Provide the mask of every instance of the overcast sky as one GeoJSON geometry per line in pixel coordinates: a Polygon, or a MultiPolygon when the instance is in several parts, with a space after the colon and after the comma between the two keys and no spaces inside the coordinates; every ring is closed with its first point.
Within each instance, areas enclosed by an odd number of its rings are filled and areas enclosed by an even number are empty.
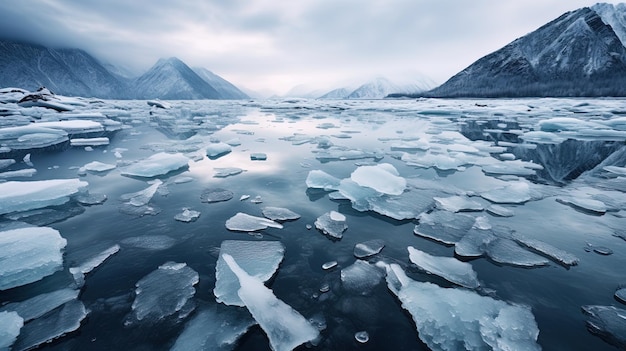
{"type": "Polygon", "coordinates": [[[100,60],[143,73],[161,57],[177,56],[191,66],[203,66],[239,86],[255,90],[282,93],[299,84],[326,89],[335,88],[347,82],[360,82],[379,76],[410,78],[427,77],[435,83],[440,84],[481,57],[532,31],[570,10],[593,5],[595,1],[573,0],[265,0],[186,0],[180,1],[158,0],[41,0],[37,1],[0,1],[0,37],[35,41],[49,46],[82,48],[100,60]]]}

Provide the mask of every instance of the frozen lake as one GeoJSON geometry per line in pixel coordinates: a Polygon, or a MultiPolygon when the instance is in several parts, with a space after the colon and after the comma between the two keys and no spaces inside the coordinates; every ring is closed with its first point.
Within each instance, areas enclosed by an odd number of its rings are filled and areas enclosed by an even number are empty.
{"type": "Polygon", "coordinates": [[[626,347],[626,292],[619,290],[626,281],[626,101],[618,99],[427,100],[382,100],[170,101],[168,110],[149,105],[144,101],[61,100],[71,111],[60,112],[40,107],[21,106],[0,93],[0,180],[0,327],[0,348],[13,344],[14,351],[38,346],[42,350],[260,350],[301,348],[315,350],[427,350],[432,349],[609,350],[626,347]]]}

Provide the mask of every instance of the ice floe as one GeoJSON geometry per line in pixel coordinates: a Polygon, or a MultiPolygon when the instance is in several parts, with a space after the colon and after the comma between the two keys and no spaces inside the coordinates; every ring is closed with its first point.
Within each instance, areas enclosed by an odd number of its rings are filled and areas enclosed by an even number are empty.
{"type": "Polygon", "coordinates": [[[31,181],[11,181],[0,183],[0,214],[3,214],[20,211],[24,211],[63,204],[70,200],[70,197],[76,194],[88,186],[87,182],[76,179],[49,179],[51,180],[31,181]]]}
{"type": "Polygon", "coordinates": [[[308,173],[306,181],[307,188],[322,189],[328,191],[334,190],[338,190],[341,180],[323,171],[319,170],[313,170],[308,173]]]}
{"type": "Polygon", "coordinates": [[[227,168],[216,168],[214,169],[215,173],[213,176],[217,178],[224,178],[240,174],[244,171],[243,169],[235,167],[229,167],[227,168]]]}
{"type": "Polygon", "coordinates": [[[324,214],[317,218],[315,222],[315,227],[319,230],[324,234],[336,239],[340,239],[343,237],[343,233],[348,227],[346,223],[346,217],[342,214],[338,212],[334,211],[329,212],[324,214]]]}
{"type": "Polygon", "coordinates": [[[131,320],[128,322],[141,321],[157,322],[175,314],[179,318],[183,318],[195,309],[190,299],[195,295],[196,290],[194,286],[199,282],[199,274],[184,263],[167,262],[138,281],[135,288],[136,297],[132,304],[131,320]]]}
{"type": "Polygon", "coordinates": [[[475,222],[475,218],[471,216],[463,214],[458,214],[447,211],[440,210],[429,213],[424,213],[419,216],[419,224],[414,227],[414,234],[440,242],[449,245],[453,245],[463,238],[473,226],[475,222]]]}
{"type": "Polygon", "coordinates": [[[266,207],[262,209],[263,215],[267,218],[274,221],[290,221],[299,219],[302,216],[286,208],[276,207],[266,207]]]}
{"type": "Polygon", "coordinates": [[[120,249],[119,245],[116,244],[112,246],[92,257],[78,266],[73,267],[69,268],[69,271],[73,276],[77,286],[82,287],[84,284],[85,275],[89,273],[102,264],[106,260],[111,256],[117,253],[120,249]]]}
{"type": "Polygon", "coordinates": [[[354,263],[347,267],[342,269],[340,273],[341,282],[344,289],[349,292],[359,295],[369,295],[375,287],[380,283],[384,276],[384,272],[379,268],[374,265],[362,260],[356,260],[354,263]]]}
{"type": "Polygon", "coordinates": [[[178,153],[172,154],[161,152],[139,161],[120,170],[122,175],[135,177],[150,178],[167,175],[168,173],[187,168],[190,160],[182,154],[178,153]]]}
{"type": "Polygon", "coordinates": [[[477,288],[480,284],[477,278],[477,274],[473,269],[470,263],[460,261],[455,258],[449,257],[434,256],[410,246],[408,248],[410,261],[422,270],[428,273],[436,275],[445,279],[455,284],[465,287],[473,289],[477,288]]]}
{"type": "Polygon", "coordinates": [[[28,322],[32,320],[40,317],[70,301],[77,299],[79,294],[79,290],[69,288],[65,288],[47,293],[44,293],[24,301],[10,303],[0,308],[0,311],[13,311],[19,314],[20,317],[23,318],[24,322],[28,322]]]}
{"type": "Polygon", "coordinates": [[[8,312],[4,311],[0,313],[0,350],[10,350],[11,345],[14,343],[17,338],[24,323],[24,319],[15,312],[8,312]]]}
{"type": "Polygon", "coordinates": [[[413,317],[420,339],[431,349],[452,351],[461,348],[468,350],[540,350],[537,340],[539,329],[530,308],[512,304],[481,295],[469,290],[443,288],[431,283],[415,281],[407,277],[398,264],[382,265],[386,267],[388,288],[398,297],[403,306],[413,317]]]}
{"type": "Polygon", "coordinates": [[[212,143],[207,146],[206,151],[207,156],[211,159],[216,159],[221,157],[224,156],[232,151],[232,150],[231,146],[225,143],[221,142],[216,142],[218,143],[212,143]]]}
{"type": "Polygon", "coordinates": [[[201,213],[198,211],[192,210],[188,208],[184,208],[182,212],[176,215],[175,215],[174,219],[181,222],[185,222],[187,223],[195,221],[198,219],[201,213]]]}
{"type": "Polygon", "coordinates": [[[353,250],[353,253],[355,257],[360,259],[369,257],[377,254],[381,252],[385,245],[384,240],[380,239],[374,239],[356,244],[353,250]]]}
{"type": "Polygon", "coordinates": [[[0,278],[0,291],[35,282],[63,268],[63,250],[67,243],[57,230],[47,227],[24,227],[0,231],[0,278]]]}
{"type": "Polygon", "coordinates": [[[448,197],[433,197],[437,207],[444,210],[452,212],[482,211],[484,209],[483,205],[479,202],[471,199],[465,196],[452,196],[448,197]]]}
{"type": "Polygon", "coordinates": [[[406,180],[402,177],[400,177],[398,172],[395,167],[387,163],[382,163],[375,166],[362,166],[357,168],[351,175],[350,179],[362,187],[368,187],[373,189],[380,193],[391,195],[398,195],[402,194],[406,187],[406,180]]]}
{"type": "Polygon", "coordinates": [[[626,310],[612,306],[591,305],[582,306],[582,311],[587,317],[587,326],[588,330],[597,335],[609,343],[616,346],[622,350],[626,345],[626,310]]]}
{"type": "Polygon", "coordinates": [[[226,189],[218,188],[208,188],[203,191],[200,196],[201,202],[213,203],[227,201],[233,198],[234,195],[232,191],[226,189]]]}
{"type": "Polygon", "coordinates": [[[269,227],[281,229],[284,227],[278,223],[266,218],[254,216],[240,212],[234,216],[228,219],[225,224],[227,229],[234,231],[251,232],[265,229],[269,227]]]}
{"type": "Polygon", "coordinates": [[[217,261],[216,268],[216,284],[213,292],[218,302],[228,305],[240,306],[243,307],[244,303],[237,294],[240,287],[239,281],[236,276],[225,262],[222,256],[227,254],[234,258],[239,263],[239,267],[244,270],[249,274],[264,282],[270,279],[276,272],[280,263],[283,259],[285,248],[279,241],[249,241],[227,240],[222,242],[220,249],[220,255],[217,261]]]}
{"type": "Polygon", "coordinates": [[[263,285],[263,281],[255,277],[250,275],[239,266],[233,257],[227,254],[223,254],[223,259],[239,281],[240,286],[238,294],[242,301],[268,337],[272,350],[279,351],[284,351],[291,350],[302,344],[316,339],[319,335],[319,331],[305,318],[290,306],[286,304],[275,296],[272,291],[263,285]]]}

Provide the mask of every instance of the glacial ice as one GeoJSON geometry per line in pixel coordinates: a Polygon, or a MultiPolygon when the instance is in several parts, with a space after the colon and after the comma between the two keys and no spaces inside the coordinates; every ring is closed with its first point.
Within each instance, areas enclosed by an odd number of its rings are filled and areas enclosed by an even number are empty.
{"type": "Polygon", "coordinates": [[[284,227],[282,225],[269,219],[261,217],[257,217],[240,212],[234,216],[228,219],[225,224],[227,229],[232,231],[236,231],[251,232],[261,230],[271,227],[281,229],[284,227]]]}
{"type": "Polygon", "coordinates": [[[448,197],[434,197],[434,200],[438,208],[451,212],[459,212],[478,211],[482,211],[484,208],[481,203],[471,199],[466,196],[452,196],[448,197]]]}
{"type": "Polygon", "coordinates": [[[19,314],[20,317],[24,319],[24,323],[40,317],[62,305],[77,298],[79,294],[79,290],[75,290],[70,288],[65,288],[36,296],[21,302],[15,302],[7,304],[1,307],[0,311],[13,311],[19,314]]]}
{"type": "Polygon", "coordinates": [[[262,209],[263,215],[267,218],[271,220],[280,222],[285,221],[297,220],[302,216],[286,208],[274,207],[266,207],[262,209]]]}
{"type": "Polygon", "coordinates": [[[176,340],[170,351],[188,351],[192,350],[199,351],[229,351],[234,349],[239,338],[245,334],[252,325],[257,324],[247,311],[240,309],[221,308],[217,305],[216,307],[202,310],[198,312],[186,325],[183,331],[176,340]]]}
{"type": "Polygon", "coordinates": [[[20,329],[23,327],[24,321],[16,312],[8,312],[4,311],[0,313],[0,350],[10,350],[11,345],[14,343],[20,333],[20,329]]]}
{"type": "Polygon", "coordinates": [[[223,259],[224,254],[232,256],[239,263],[239,267],[262,282],[269,280],[276,272],[280,263],[283,259],[285,248],[279,241],[249,241],[227,240],[222,242],[220,249],[220,254],[216,266],[216,284],[213,291],[217,301],[223,304],[243,307],[244,303],[237,294],[240,287],[238,279],[223,259]]]}
{"type": "Polygon", "coordinates": [[[583,312],[587,317],[587,327],[590,332],[599,336],[609,343],[616,346],[621,349],[626,348],[626,310],[612,306],[590,305],[586,305],[581,307],[583,312]]]}
{"type": "Polygon", "coordinates": [[[206,153],[209,158],[213,160],[217,159],[231,152],[232,150],[231,146],[225,143],[221,142],[216,142],[218,143],[212,143],[207,146],[206,153]]]}
{"type": "Polygon", "coordinates": [[[377,254],[381,252],[385,245],[384,240],[380,239],[374,239],[356,244],[354,248],[353,253],[355,257],[360,259],[369,257],[377,254]]]}
{"type": "Polygon", "coordinates": [[[284,351],[291,350],[302,344],[316,339],[319,335],[319,331],[312,325],[300,314],[275,296],[272,291],[263,285],[263,281],[254,276],[250,275],[239,266],[232,256],[226,254],[222,254],[223,259],[230,269],[236,276],[239,281],[241,288],[237,291],[239,296],[256,321],[267,335],[269,339],[272,350],[277,351],[284,351]]]}
{"type": "Polygon", "coordinates": [[[396,264],[380,264],[386,267],[388,288],[398,297],[403,306],[412,316],[420,338],[430,349],[452,351],[461,349],[470,350],[490,350],[511,351],[540,350],[537,340],[539,330],[530,308],[512,304],[481,295],[469,290],[443,288],[431,283],[415,281],[407,277],[404,271],[396,264]]]}
{"type": "Polygon", "coordinates": [[[50,179],[52,180],[28,181],[11,181],[0,183],[0,214],[5,214],[13,212],[35,209],[64,204],[74,195],[87,186],[87,182],[76,179],[50,179]]]}
{"type": "Polygon", "coordinates": [[[63,251],[67,242],[57,230],[47,227],[25,227],[0,231],[0,278],[0,290],[5,290],[37,281],[61,269],[63,264],[63,251]]]}
{"type": "Polygon", "coordinates": [[[132,304],[132,318],[138,321],[147,320],[153,322],[158,321],[178,313],[180,317],[184,317],[186,313],[189,313],[187,305],[195,294],[196,290],[194,286],[199,282],[199,274],[184,263],[167,262],[138,281],[135,288],[136,297],[132,304]]]}
{"type": "Polygon", "coordinates": [[[374,265],[362,260],[356,260],[353,264],[341,270],[340,277],[343,288],[347,291],[360,295],[369,295],[375,287],[380,283],[384,276],[384,274],[382,270],[374,265]]]}
{"type": "Polygon", "coordinates": [[[232,191],[220,188],[208,188],[203,191],[200,196],[201,202],[213,203],[227,201],[233,198],[234,195],[232,191]]]}
{"type": "Polygon", "coordinates": [[[335,211],[331,211],[324,214],[317,218],[314,224],[316,228],[324,234],[336,239],[342,239],[343,233],[348,227],[346,223],[346,217],[343,215],[335,211]]]}
{"type": "Polygon", "coordinates": [[[391,195],[399,195],[403,193],[406,187],[406,180],[402,177],[400,177],[398,172],[393,165],[386,163],[382,163],[374,166],[362,166],[357,168],[351,175],[350,179],[362,187],[368,187],[373,189],[380,193],[391,195]]]}
{"type": "Polygon", "coordinates": [[[433,274],[443,278],[455,284],[472,289],[478,288],[480,284],[477,278],[477,274],[473,269],[470,263],[463,262],[451,257],[446,257],[434,256],[410,246],[408,248],[410,261],[420,269],[430,274],[433,274]]]}
{"type": "Polygon", "coordinates": [[[441,242],[448,245],[453,245],[463,238],[475,223],[475,218],[469,215],[453,213],[448,211],[439,210],[428,213],[424,213],[419,216],[419,224],[414,227],[414,234],[427,238],[441,242]]]}
{"type": "Polygon", "coordinates": [[[321,170],[313,170],[308,173],[306,181],[307,188],[322,189],[326,191],[338,190],[341,180],[321,170]]]}
{"type": "Polygon", "coordinates": [[[117,253],[120,249],[119,245],[115,244],[107,249],[84,262],[81,265],[69,268],[69,271],[72,275],[78,287],[82,287],[84,284],[85,275],[89,273],[102,264],[106,260],[111,256],[117,253]]]}
{"type": "Polygon", "coordinates": [[[166,175],[171,172],[177,171],[188,167],[189,159],[180,153],[168,154],[170,153],[160,152],[128,166],[121,170],[122,175],[135,177],[150,178],[166,175]]]}

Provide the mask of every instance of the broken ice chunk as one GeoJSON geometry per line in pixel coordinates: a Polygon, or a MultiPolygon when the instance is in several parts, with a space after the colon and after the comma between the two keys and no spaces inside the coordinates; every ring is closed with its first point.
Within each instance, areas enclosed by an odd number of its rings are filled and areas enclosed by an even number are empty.
{"type": "Polygon", "coordinates": [[[362,166],[357,168],[351,175],[350,179],[361,186],[371,188],[381,193],[391,195],[399,195],[403,193],[406,187],[406,180],[402,177],[400,177],[398,172],[393,165],[386,163],[382,163],[374,166],[362,166]]]}
{"type": "Polygon", "coordinates": [[[482,169],[485,174],[504,175],[511,175],[526,176],[535,175],[537,170],[543,170],[543,166],[530,162],[519,160],[514,160],[510,161],[503,161],[482,166],[482,169]]]}
{"type": "Polygon", "coordinates": [[[110,142],[108,137],[99,137],[95,138],[72,138],[70,141],[70,145],[73,146],[100,146],[109,145],[109,141],[110,142]]]}
{"type": "Polygon", "coordinates": [[[82,168],[83,168],[87,171],[98,173],[105,172],[109,171],[117,167],[115,166],[117,165],[108,164],[97,161],[93,161],[84,165],[82,168]]]}
{"type": "Polygon", "coordinates": [[[362,242],[355,245],[353,252],[354,256],[360,259],[372,256],[377,254],[381,252],[385,245],[384,240],[378,239],[375,239],[363,242],[362,242]]]}
{"type": "Polygon", "coordinates": [[[267,160],[267,155],[264,153],[251,153],[250,155],[250,159],[254,161],[256,160],[259,161],[263,161],[267,160]]]}
{"type": "Polygon", "coordinates": [[[494,204],[487,207],[486,210],[489,214],[496,216],[505,217],[510,217],[514,215],[514,211],[511,209],[502,206],[496,205],[494,204]]]}
{"type": "Polygon", "coordinates": [[[482,204],[469,198],[465,196],[452,196],[448,197],[434,197],[437,207],[444,210],[452,212],[458,212],[477,211],[481,211],[484,209],[482,204]]]}
{"type": "Polygon", "coordinates": [[[569,205],[576,209],[591,213],[598,214],[602,214],[606,213],[607,207],[605,203],[601,201],[589,198],[569,197],[557,197],[556,201],[563,204],[569,205]]]}
{"type": "Polygon", "coordinates": [[[223,178],[236,175],[242,173],[244,169],[234,167],[230,167],[228,168],[214,168],[215,172],[216,173],[212,176],[218,178],[223,178]]]}
{"type": "Polygon", "coordinates": [[[210,188],[203,191],[200,196],[201,202],[213,203],[227,201],[233,198],[234,195],[232,191],[220,188],[210,188]]]}
{"type": "Polygon", "coordinates": [[[28,350],[34,348],[39,345],[46,343],[78,329],[83,319],[87,316],[88,312],[82,302],[78,300],[71,300],[52,312],[34,320],[24,325],[12,349],[15,350],[28,350]]]}
{"type": "Polygon", "coordinates": [[[302,216],[286,208],[274,207],[265,207],[262,211],[263,215],[268,218],[275,221],[289,221],[298,219],[302,216]]]}
{"type": "Polygon", "coordinates": [[[485,296],[480,295],[470,290],[443,288],[431,283],[415,281],[407,277],[398,264],[379,264],[387,269],[387,286],[398,298],[403,306],[412,316],[417,329],[419,338],[431,349],[453,351],[461,348],[467,350],[499,350],[538,351],[542,348],[536,343],[539,331],[530,308],[511,304],[485,296]]]}
{"type": "Polygon", "coordinates": [[[216,285],[213,291],[217,302],[223,303],[227,305],[239,306],[243,307],[244,303],[237,294],[240,287],[238,279],[223,259],[222,255],[227,254],[235,258],[241,268],[251,275],[264,282],[270,279],[275,273],[281,261],[283,260],[285,248],[279,241],[243,241],[227,240],[222,242],[220,249],[220,254],[216,266],[216,285]]]}
{"type": "Polygon", "coordinates": [[[189,159],[180,153],[171,154],[163,152],[152,155],[145,159],[126,167],[126,168],[121,171],[121,175],[148,178],[152,178],[160,176],[167,175],[168,173],[183,169],[188,167],[189,159]]]}
{"type": "Polygon", "coordinates": [[[510,182],[509,184],[503,187],[490,190],[481,194],[482,197],[494,203],[502,204],[507,203],[520,204],[531,200],[530,191],[530,187],[528,183],[522,182],[510,182]]]}
{"type": "Polygon", "coordinates": [[[235,231],[251,232],[265,229],[271,227],[281,229],[284,227],[282,225],[269,219],[253,216],[240,212],[226,221],[226,228],[230,230],[235,231]]]}
{"type": "Polygon", "coordinates": [[[618,288],[614,294],[615,299],[622,303],[626,304],[626,287],[620,287],[622,288],[618,288]]]}
{"type": "Polygon", "coordinates": [[[315,227],[319,230],[324,234],[337,239],[342,239],[343,233],[348,227],[346,223],[346,217],[340,213],[334,211],[326,213],[316,219],[315,223],[315,227]]]}
{"type": "Polygon", "coordinates": [[[471,229],[475,222],[475,218],[464,214],[457,214],[446,211],[441,210],[428,213],[424,213],[419,216],[419,224],[414,227],[414,234],[427,238],[441,242],[448,245],[453,245],[463,238],[467,232],[471,229]]]}
{"type": "Polygon", "coordinates": [[[367,331],[358,331],[360,332],[356,332],[354,336],[356,341],[363,344],[363,343],[367,343],[369,340],[369,335],[367,331]]]}
{"type": "Polygon", "coordinates": [[[207,156],[211,159],[214,160],[219,158],[231,152],[232,150],[231,146],[227,144],[222,142],[217,142],[219,143],[212,143],[207,147],[206,152],[207,156]]]}
{"type": "Polygon", "coordinates": [[[154,195],[157,191],[158,187],[163,184],[161,180],[157,179],[147,188],[143,190],[137,192],[125,194],[124,193],[121,197],[122,200],[127,201],[131,205],[137,207],[144,206],[148,204],[154,195]]]}
{"type": "Polygon", "coordinates": [[[0,350],[11,350],[10,346],[14,343],[20,333],[20,329],[23,327],[24,321],[16,312],[0,312],[0,350]]]}
{"type": "Polygon", "coordinates": [[[107,259],[111,256],[115,254],[120,250],[120,246],[116,244],[88,260],[79,266],[69,268],[69,272],[73,275],[75,281],[78,286],[81,287],[84,285],[84,276],[103,263],[107,259]]]}
{"type": "Polygon", "coordinates": [[[238,292],[239,296],[256,321],[267,335],[269,339],[272,350],[279,351],[285,351],[292,350],[303,343],[311,341],[315,339],[319,336],[319,331],[301,315],[290,306],[286,304],[275,296],[271,290],[264,286],[261,280],[245,272],[229,254],[223,254],[223,259],[238,279],[241,287],[238,292]]]}
{"type": "Polygon", "coordinates": [[[577,265],[580,260],[574,255],[552,246],[544,242],[534,239],[527,238],[518,234],[514,236],[514,240],[523,245],[551,259],[556,262],[568,267],[568,266],[577,265]]]}
{"type": "Polygon", "coordinates": [[[25,322],[38,318],[66,303],[77,298],[80,290],[76,290],[67,288],[47,293],[42,294],[21,302],[14,303],[10,303],[2,307],[0,310],[5,311],[15,311],[23,318],[25,322]]]}
{"type": "Polygon", "coordinates": [[[490,258],[496,262],[504,264],[508,264],[516,266],[526,267],[543,266],[549,263],[545,258],[526,250],[510,239],[502,238],[497,238],[497,239],[489,242],[486,247],[486,253],[490,258]]]}
{"type": "Polygon", "coordinates": [[[307,188],[322,189],[326,191],[338,190],[341,180],[323,171],[319,170],[313,170],[309,172],[306,181],[307,188]]]}
{"type": "Polygon", "coordinates": [[[626,310],[611,306],[591,305],[582,306],[583,313],[588,316],[587,323],[587,329],[592,333],[600,337],[607,342],[622,349],[626,348],[626,310]]]}
{"type": "Polygon", "coordinates": [[[174,218],[175,220],[183,222],[188,222],[186,223],[192,222],[198,219],[200,215],[200,211],[191,210],[187,208],[184,208],[182,212],[182,213],[177,214],[174,218]]]}
{"type": "Polygon", "coordinates": [[[85,194],[80,194],[76,196],[76,201],[82,205],[88,206],[101,204],[105,202],[107,200],[107,196],[104,194],[94,194],[89,193],[85,194]]]}
{"type": "Polygon", "coordinates": [[[184,330],[179,336],[170,351],[208,350],[221,351],[229,351],[235,348],[237,340],[246,333],[248,329],[256,323],[247,311],[240,309],[226,309],[216,306],[215,308],[207,309],[198,312],[186,325],[184,330]]]}
{"type": "Polygon", "coordinates": [[[60,205],[69,201],[70,197],[76,194],[89,184],[78,179],[51,179],[53,180],[29,181],[12,181],[0,183],[0,214],[5,214],[20,211],[24,211],[52,206],[60,205]]]}
{"type": "Polygon", "coordinates": [[[436,275],[458,285],[473,289],[477,288],[480,284],[478,281],[476,272],[472,268],[471,264],[457,260],[456,258],[434,256],[409,246],[408,248],[410,261],[427,273],[436,275]]]}
{"type": "Polygon", "coordinates": [[[61,269],[63,264],[63,251],[67,242],[56,229],[45,227],[25,227],[0,231],[0,278],[0,290],[5,290],[37,281],[61,269]]]}
{"type": "Polygon", "coordinates": [[[375,287],[379,284],[384,275],[384,273],[377,267],[365,261],[357,260],[351,265],[342,269],[340,274],[342,285],[346,290],[360,295],[369,295],[375,287]]]}
{"type": "Polygon", "coordinates": [[[333,261],[326,262],[322,264],[321,268],[324,270],[328,270],[337,266],[338,264],[338,262],[333,260],[333,261]]]}
{"type": "Polygon", "coordinates": [[[184,263],[167,262],[138,281],[135,288],[136,297],[132,304],[132,318],[137,321],[148,320],[155,322],[178,313],[189,313],[185,307],[190,307],[185,306],[194,295],[196,291],[194,287],[199,281],[199,274],[184,263]]]}

